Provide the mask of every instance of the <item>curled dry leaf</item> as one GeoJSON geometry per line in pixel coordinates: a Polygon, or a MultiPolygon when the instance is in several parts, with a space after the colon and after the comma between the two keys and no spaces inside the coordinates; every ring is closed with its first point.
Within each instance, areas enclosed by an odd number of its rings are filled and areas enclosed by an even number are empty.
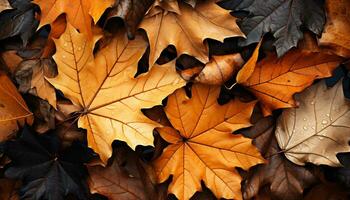
{"type": "Polygon", "coordinates": [[[256,64],[254,71],[250,78],[247,81],[240,83],[255,95],[260,102],[264,116],[271,115],[273,110],[281,108],[288,108],[296,106],[293,96],[294,94],[302,91],[313,83],[313,80],[331,76],[333,71],[339,64],[342,60],[340,57],[323,53],[297,50],[292,50],[279,59],[273,54],[269,54],[267,57],[256,64]]]}
{"type": "Polygon", "coordinates": [[[153,4],[154,0],[141,0],[143,1],[137,0],[117,0],[112,7],[112,8],[107,17],[107,20],[114,17],[119,17],[123,19],[126,26],[127,32],[129,39],[134,38],[135,32],[138,27],[139,24],[143,18],[145,14],[151,5],[153,4]]]}
{"type": "Polygon", "coordinates": [[[318,43],[322,46],[328,47],[334,50],[337,55],[345,57],[350,57],[350,34],[349,36],[350,29],[350,2],[347,0],[327,0],[326,2],[327,18],[327,22],[321,37],[318,43]]]}
{"type": "Polygon", "coordinates": [[[235,73],[240,69],[244,62],[244,61],[239,53],[234,53],[236,54],[232,54],[217,56],[212,56],[211,60],[207,63],[203,69],[195,79],[195,81],[196,81],[200,83],[212,85],[221,85],[225,83],[228,79],[232,77],[234,73],[235,73]]]}
{"type": "Polygon", "coordinates": [[[186,3],[180,1],[178,4],[171,1],[154,2],[160,6],[153,6],[139,26],[146,31],[150,45],[149,66],[153,66],[163,50],[169,45],[174,45],[177,51],[178,55],[185,54],[193,56],[204,63],[208,63],[208,51],[206,46],[203,41],[208,38],[218,40],[222,42],[225,38],[230,37],[244,36],[236,24],[236,18],[230,15],[229,11],[223,9],[216,5],[215,0],[207,0],[209,1],[200,2],[193,8],[186,3]]]}
{"type": "Polygon", "coordinates": [[[299,107],[291,109],[285,110],[279,118],[276,131],[276,137],[280,147],[288,159],[299,165],[304,165],[307,161],[318,165],[322,164],[332,166],[341,166],[336,156],[337,153],[350,151],[350,147],[348,143],[350,136],[350,102],[346,100],[343,93],[341,81],[328,90],[324,80],[312,86],[296,97],[299,102],[299,107]]]}
{"type": "Polygon", "coordinates": [[[51,83],[76,105],[81,108],[78,124],[80,128],[87,129],[87,133],[88,145],[96,151],[105,163],[112,153],[112,149],[111,145],[114,140],[121,140],[127,142],[130,147],[134,148],[138,145],[153,145],[153,137],[152,133],[154,128],[161,125],[145,117],[141,111],[142,108],[149,108],[161,104],[162,100],[178,88],[182,87],[185,83],[176,72],[174,62],[171,62],[161,66],[154,66],[148,73],[134,78],[137,71],[137,63],[142,56],[148,44],[138,34],[134,40],[129,41],[124,30],[121,29],[94,57],[93,53],[94,45],[99,36],[95,36],[95,40],[88,40],[84,34],[79,33],[75,28],[68,24],[65,32],[56,43],[57,51],[54,57],[58,67],[58,76],[53,79],[49,79],[51,83]]]}
{"type": "Polygon", "coordinates": [[[19,126],[23,126],[25,123],[29,124],[33,124],[33,115],[28,108],[25,102],[21,96],[18,92],[16,88],[8,77],[2,73],[0,73],[0,114],[0,142],[5,141],[12,134],[19,130],[19,126]]]}
{"type": "Polygon", "coordinates": [[[220,90],[220,86],[210,86],[199,84],[194,84],[192,88],[192,99],[188,98],[184,89],[180,89],[168,97],[168,102],[165,111],[171,123],[174,128],[168,127],[157,129],[164,140],[171,144],[166,147],[162,155],[154,161],[155,170],[160,183],[166,181],[170,175],[174,175],[168,190],[169,192],[175,194],[177,198],[186,200],[191,198],[195,192],[201,190],[201,180],[204,181],[205,185],[214,193],[216,197],[242,199],[240,183],[242,179],[234,167],[240,167],[246,170],[254,165],[265,162],[257,150],[251,143],[251,140],[240,135],[233,135],[231,132],[241,128],[250,126],[250,117],[256,102],[244,103],[236,99],[224,105],[219,105],[217,101],[220,90]]]}
{"type": "Polygon", "coordinates": [[[310,170],[300,166],[296,165],[285,158],[281,153],[274,135],[275,127],[275,121],[271,116],[266,118],[262,118],[255,123],[254,126],[246,130],[242,131],[242,133],[254,139],[254,143],[263,154],[267,161],[267,163],[262,165],[257,166],[249,171],[247,178],[243,185],[243,195],[245,199],[250,199],[259,195],[264,187],[269,187],[269,196],[276,199],[291,200],[297,200],[302,199],[303,191],[317,180],[310,170]]]}
{"type": "Polygon", "coordinates": [[[93,21],[95,24],[100,18],[105,10],[113,4],[115,0],[90,0],[76,1],[73,3],[69,0],[62,0],[58,1],[54,0],[33,0],[34,3],[40,6],[41,12],[41,16],[39,28],[47,24],[52,25],[57,18],[62,14],[66,14],[67,21],[82,33],[89,35],[87,36],[92,36],[92,31],[91,29],[93,21]]]}

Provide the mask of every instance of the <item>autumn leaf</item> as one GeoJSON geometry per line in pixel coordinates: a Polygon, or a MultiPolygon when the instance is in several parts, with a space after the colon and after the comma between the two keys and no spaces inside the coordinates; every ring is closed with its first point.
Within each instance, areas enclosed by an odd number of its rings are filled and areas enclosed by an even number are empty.
{"type": "Polygon", "coordinates": [[[331,88],[327,89],[326,84],[322,81],[312,86],[296,97],[299,103],[299,108],[285,110],[279,118],[276,131],[276,137],[279,145],[288,159],[293,162],[299,165],[304,165],[307,161],[318,165],[322,164],[332,166],[341,166],[336,156],[337,153],[350,151],[350,147],[348,143],[350,136],[349,132],[350,114],[350,104],[344,97],[341,81],[331,88]]]}
{"type": "Polygon", "coordinates": [[[242,40],[241,45],[245,46],[259,41],[265,33],[271,32],[276,39],[273,45],[276,47],[277,55],[280,57],[292,48],[297,46],[298,41],[303,38],[303,33],[300,26],[302,26],[318,35],[322,34],[322,29],[325,22],[325,15],[322,7],[320,3],[314,0],[310,0],[306,1],[302,0],[272,0],[267,2],[263,0],[243,1],[239,3],[234,0],[230,0],[233,4],[234,7],[224,7],[239,11],[245,11],[249,12],[249,16],[243,19],[239,26],[248,38],[246,40],[242,40]]]}
{"type": "Polygon", "coordinates": [[[113,4],[112,8],[107,17],[107,20],[115,17],[119,17],[123,19],[127,30],[128,37],[132,39],[133,37],[134,39],[135,32],[138,27],[139,24],[148,10],[155,0],[145,0],[141,1],[137,0],[118,0],[113,4]]]}
{"type": "Polygon", "coordinates": [[[88,158],[88,149],[78,144],[72,146],[62,151],[59,150],[60,145],[56,135],[49,135],[35,136],[26,126],[22,131],[20,138],[6,143],[6,153],[12,161],[5,172],[5,176],[14,179],[19,179],[24,180],[23,184],[21,187],[20,199],[46,199],[50,200],[57,199],[64,199],[65,195],[72,194],[81,199],[87,196],[83,185],[81,181],[85,179],[86,173],[83,163],[87,162],[88,158]]]}
{"type": "Polygon", "coordinates": [[[350,2],[346,0],[338,0],[334,1],[326,0],[327,18],[327,22],[321,37],[319,41],[320,45],[333,49],[335,53],[340,56],[346,57],[350,57],[350,37],[348,33],[350,32],[350,2]]]}
{"type": "Polygon", "coordinates": [[[40,6],[41,12],[41,18],[39,28],[47,24],[52,25],[57,18],[62,14],[66,14],[67,21],[82,33],[89,35],[87,36],[92,36],[92,32],[91,28],[93,23],[97,23],[100,18],[106,9],[113,4],[114,0],[91,0],[75,1],[74,3],[69,0],[62,0],[58,1],[54,0],[33,0],[34,3],[40,6]]]}
{"type": "MultiPolygon", "coordinates": [[[[342,60],[340,57],[322,53],[297,50],[292,50],[279,59],[274,54],[270,54],[264,59],[257,63],[253,73],[247,81],[240,83],[255,95],[260,102],[264,115],[266,116],[271,114],[273,110],[281,108],[288,108],[296,106],[293,96],[294,94],[302,91],[313,83],[313,80],[331,76],[332,71],[339,65],[342,60]]],[[[253,56],[251,59],[255,59],[253,56]]]]}
{"type": "Polygon", "coordinates": [[[236,18],[231,16],[229,11],[223,9],[216,5],[215,0],[204,1],[199,3],[193,8],[189,5],[183,2],[169,1],[160,1],[162,2],[156,1],[157,5],[152,7],[139,26],[146,31],[150,45],[149,65],[152,66],[159,57],[162,51],[169,45],[174,45],[179,56],[182,54],[187,54],[193,56],[204,63],[209,62],[207,46],[204,44],[204,40],[208,38],[214,39],[223,42],[224,39],[230,37],[244,36],[236,24],[236,18]]]}
{"type": "Polygon", "coordinates": [[[16,88],[8,77],[2,73],[0,73],[0,92],[1,90],[0,97],[0,141],[4,141],[17,131],[19,130],[19,126],[23,126],[25,123],[29,124],[33,124],[33,115],[27,106],[25,102],[21,96],[18,92],[16,88]]]}
{"type": "Polygon", "coordinates": [[[316,177],[311,172],[309,169],[296,165],[285,158],[281,153],[274,135],[275,127],[275,121],[271,116],[266,118],[262,118],[255,123],[254,126],[246,130],[241,133],[254,139],[254,142],[267,161],[268,163],[254,167],[250,170],[246,180],[243,185],[243,195],[245,199],[250,199],[259,195],[263,187],[268,187],[270,191],[269,196],[276,199],[291,200],[297,200],[302,199],[303,190],[317,181],[316,177]]]}
{"type": "Polygon", "coordinates": [[[49,79],[51,83],[76,105],[80,105],[82,114],[78,122],[79,127],[87,129],[88,139],[89,146],[96,151],[104,162],[111,156],[112,150],[111,143],[115,140],[121,140],[127,142],[130,147],[134,148],[138,145],[153,145],[153,137],[152,132],[159,124],[147,118],[141,111],[142,108],[150,108],[156,105],[160,105],[162,100],[178,88],[182,87],[185,83],[175,71],[174,61],[162,66],[154,66],[147,74],[134,78],[137,71],[137,64],[148,44],[138,35],[135,40],[129,41],[126,35],[125,31],[121,30],[109,41],[107,46],[102,49],[94,56],[93,53],[94,44],[99,37],[97,35],[94,41],[88,41],[85,35],[77,32],[69,23],[66,30],[59,40],[55,40],[57,51],[54,58],[58,66],[58,76],[53,79],[49,79]]]}
{"type": "Polygon", "coordinates": [[[92,193],[98,193],[103,195],[107,197],[111,200],[120,200],[141,199],[139,200],[148,199],[152,200],[155,195],[155,191],[151,182],[147,182],[148,186],[144,184],[145,179],[143,177],[146,173],[145,169],[142,168],[141,160],[137,157],[135,152],[128,148],[120,147],[116,149],[116,154],[113,159],[111,163],[105,167],[99,166],[88,166],[90,177],[88,182],[92,193]],[[146,190],[150,187],[153,189],[150,191],[146,190]],[[129,169],[132,167],[137,169],[135,170],[129,169]]]}
{"type": "Polygon", "coordinates": [[[156,173],[160,182],[164,182],[170,175],[174,175],[168,189],[169,192],[175,194],[178,199],[189,199],[197,191],[201,190],[201,180],[203,180],[206,186],[214,193],[216,197],[242,199],[240,188],[241,177],[233,167],[240,167],[246,170],[254,165],[265,162],[255,147],[251,144],[251,140],[243,137],[242,135],[234,135],[230,133],[241,128],[250,126],[249,120],[256,102],[244,103],[236,99],[224,105],[219,105],[217,101],[221,87],[215,86],[208,86],[200,84],[195,84],[192,88],[192,99],[187,97],[184,89],[180,89],[168,97],[168,101],[165,110],[166,114],[174,128],[169,127],[158,129],[162,138],[171,144],[163,151],[163,153],[154,163],[156,173]]]}
{"type": "Polygon", "coordinates": [[[0,13],[5,10],[12,9],[11,5],[9,4],[8,0],[0,0],[0,13]]]}
{"type": "Polygon", "coordinates": [[[20,64],[16,69],[15,75],[16,79],[20,86],[19,89],[20,92],[27,92],[46,100],[56,109],[56,94],[55,90],[51,84],[44,77],[53,77],[56,75],[55,64],[52,59],[32,59],[30,60],[26,60],[20,63],[20,64]]]}
{"type": "Polygon", "coordinates": [[[350,195],[348,190],[341,185],[336,184],[332,183],[322,183],[324,184],[319,184],[313,187],[308,193],[304,199],[305,200],[348,200],[350,195]]]}
{"type": "Polygon", "coordinates": [[[221,85],[223,84],[229,79],[240,69],[244,62],[244,61],[239,53],[224,55],[216,56],[212,56],[212,57],[195,79],[195,81],[199,82],[200,83],[214,85],[221,85]]]}
{"type": "Polygon", "coordinates": [[[19,200],[19,196],[17,192],[21,184],[20,181],[10,180],[12,179],[1,178],[0,181],[0,198],[3,200],[19,200]]]}

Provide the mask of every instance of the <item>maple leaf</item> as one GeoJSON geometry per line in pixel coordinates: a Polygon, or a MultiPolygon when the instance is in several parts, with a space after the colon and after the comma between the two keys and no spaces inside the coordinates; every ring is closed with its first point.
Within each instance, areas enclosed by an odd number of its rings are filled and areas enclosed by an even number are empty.
{"type": "Polygon", "coordinates": [[[325,16],[323,8],[317,1],[313,0],[303,1],[305,0],[271,0],[267,2],[263,0],[243,1],[230,0],[229,2],[225,1],[222,5],[226,8],[238,11],[249,11],[249,16],[243,19],[239,25],[242,30],[246,35],[248,39],[241,41],[240,44],[245,46],[259,41],[265,33],[271,32],[276,39],[274,43],[277,53],[279,57],[286,53],[290,48],[297,46],[298,41],[303,38],[303,33],[300,27],[302,26],[316,34],[321,35],[325,21],[325,16]]]}
{"type": "Polygon", "coordinates": [[[25,123],[29,124],[33,124],[33,115],[28,108],[25,102],[21,96],[18,92],[16,88],[8,77],[2,73],[0,73],[0,104],[0,141],[4,141],[19,129],[19,126],[23,126],[25,123]]]}
{"type": "Polygon", "coordinates": [[[139,27],[146,31],[150,45],[149,65],[153,66],[163,50],[169,45],[174,45],[177,50],[178,55],[185,54],[193,56],[204,63],[208,63],[208,51],[206,46],[203,41],[208,38],[214,39],[223,42],[224,39],[230,37],[244,36],[236,24],[236,18],[232,17],[228,11],[221,8],[217,5],[214,0],[210,0],[196,4],[195,9],[183,2],[171,1],[156,1],[155,4],[144,18],[139,27]]]}
{"type": "Polygon", "coordinates": [[[303,190],[317,181],[316,177],[306,168],[296,165],[285,158],[281,153],[274,135],[275,127],[275,120],[271,117],[259,119],[252,127],[247,130],[243,130],[241,133],[254,139],[254,143],[266,159],[267,163],[266,164],[257,166],[250,170],[246,180],[243,185],[243,195],[245,199],[251,199],[259,194],[264,186],[268,186],[270,191],[269,196],[277,199],[290,200],[297,200],[302,199],[303,190]]]}
{"type": "Polygon", "coordinates": [[[19,90],[21,92],[27,92],[48,101],[55,109],[56,107],[56,94],[55,90],[51,84],[44,77],[53,77],[57,73],[54,67],[55,65],[52,59],[31,59],[33,60],[28,60],[21,62],[19,66],[16,69],[15,75],[17,83],[20,85],[19,90]]]}
{"type": "Polygon", "coordinates": [[[2,13],[0,16],[0,40],[19,35],[23,42],[24,47],[30,38],[34,35],[36,29],[39,23],[35,18],[35,10],[33,5],[30,0],[12,0],[11,5],[14,9],[6,13],[2,13]]]}
{"type": "Polygon", "coordinates": [[[162,138],[170,143],[159,158],[154,162],[155,170],[160,182],[164,182],[171,175],[174,175],[168,191],[174,194],[180,199],[188,199],[197,191],[201,189],[201,179],[205,184],[217,197],[242,199],[240,188],[241,177],[234,169],[234,167],[240,167],[246,170],[254,165],[265,162],[255,147],[251,144],[251,140],[240,135],[234,135],[230,133],[241,128],[250,126],[249,120],[256,102],[244,103],[236,99],[224,105],[219,105],[217,101],[221,87],[215,86],[208,86],[200,84],[194,84],[192,88],[192,99],[187,97],[184,89],[179,89],[169,96],[165,112],[171,123],[175,129],[168,127],[159,129],[162,138]]]}
{"type": "Polygon", "coordinates": [[[12,9],[11,5],[9,4],[8,0],[0,0],[0,13],[5,10],[12,9]]]}
{"type": "Polygon", "coordinates": [[[5,145],[5,153],[12,161],[5,172],[5,176],[14,179],[20,179],[24,182],[20,190],[20,199],[46,199],[50,200],[59,199],[64,199],[65,196],[69,194],[73,194],[82,200],[86,195],[86,191],[81,181],[85,179],[86,173],[83,163],[86,163],[89,158],[88,154],[89,150],[81,145],[76,144],[62,151],[58,149],[60,145],[56,135],[53,134],[49,135],[35,136],[26,126],[22,131],[21,137],[19,139],[12,141],[8,141],[5,145]]]}
{"type": "Polygon", "coordinates": [[[302,93],[296,97],[300,105],[297,108],[285,110],[279,118],[276,131],[276,137],[279,145],[288,159],[297,164],[304,165],[307,161],[318,165],[323,164],[331,166],[341,166],[336,156],[337,152],[346,152],[350,150],[350,147],[348,143],[350,126],[350,104],[344,97],[341,81],[331,88],[329,90],[323,80],[307,89],[302,93]]]}
{"type": "Polygon", "coordinates": [[[79,127],[87,129],[88,145],[98,153],[105,163],[112,153],[111,144],[114,140],[119,140],[126,141],[133,149],[138,145],[153,145],[153,139],[152,131],[159,124],[147,118],[141,111],[142,108],[150,108],[156,105],[160,105],[162,100],[178,88],[182,87],[185,83],[175,71],[174,61],[162,66],[155,66],[147,73],[134,78],[137,71],[137,64],[146,49],[147,44],[140,35],[136,36],[135,40],[129,41],[124,30],[120,30],[108,43],[105,47],[100,50],[94,57],[93,52],[94,44],[99,37],[95,37],[94,41],[87,40],[85,35],[80,33],[69,24],[66,30],[59,40],[55,41],[57,49],[54,59],[58,66],[58,76],[50,81],[55,87],[63,92],[75,105],[79,105],[82,109],[82,115],[79,119],[78,123],[79,127]]]}
{"type": "Polygon", "coordinates": [[[47,24],[53,25],[51,24],[62,14],[66,14],[67,21],[82,33],[89,35],[87,36],[92,36],[92,32],[91,27],[93,22],[96,23],[102,15],[105,10],[113,4],[114,0],[88,0],[76,1],[73,3],[69,0],[34,0],[33,3],[39,5],[41,9],[41,18],[39,28],[47,24]]]}
{"type": "Polygon", "coordinates": [[[345,57],[350,57],[350,37],[348,33],[350,32],[350,2],[346,0],[340,0],[332,1],[326,0],[327,18],[327,22],[319,42],[320,45],[332,48],[338,55],[345,57]]]}
{"type": "Polygon", "coordinates": [[[115,149],[115,154],[111,164],[110,162],[106,167],[99,166],[88,166],[90,176],[89,181],[90,191],[93,193],[98,193],[103,195],[107,197],[111,200],[148,199],[156,199],[153,198],[156,194],[152,183],[146,180],[145,180],[144,176],[147,175],[146,171],[143,167],[144,163],[140,164],[142,162],[135,152],[130,149],[123,146],[120,146],[115,149]],[[152,188],[149,191],[148,188],[152,188]]]}
{"type": "MultiPolygon", "coordinates": [[[[240,83],[246,88],[254,94],[260,102],[264,116],[270,115],[273,110],[281,108],[288,108],[296,106],[293,97],[295,93],[300,92],[312,84],[315,79],[318,79],[332,76],[331,72],[337,67],[342,60],[340,57],[323,53],[296,50],[292,50],[279,59],[276,55],[272,54],[267,55],[267,57],[256,64],[254,71],[247,81],[240,83]]],[[[249,59],[255,59],[254,56],[249,59]]],[[[256,53],[255,56],[259,56],[256,53]]]]}

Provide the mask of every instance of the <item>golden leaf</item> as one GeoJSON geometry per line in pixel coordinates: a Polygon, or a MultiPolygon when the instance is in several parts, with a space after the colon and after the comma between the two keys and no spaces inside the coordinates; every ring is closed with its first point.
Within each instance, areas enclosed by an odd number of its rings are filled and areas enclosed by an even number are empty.
{"type": "Polygon", "coordinates": [[[167,116],[175,129],[168,127],[158,129],[161,135],[170,145],[166,147],[162,155],[154,162],[155,170],[160,182],[164,182],[170,175],[174,175],[168,190],[181,200],[188,199],[197,191],[201,191],[201,180],[203,180],[207,187],[212,190],[216,197],[242,199],[240,182],[241,178],[237,171],[233,167],[240,167],[246,170],[255,165],[264,161],[257,149],[251,143],[251,139],[245,138],[241,135],[235,135],[230,132],[250,126],[250,117],[256,102],[244,103],[236,99],[224,105],[218,105],[217,100],[221,88],[217,86],[208,86],[200,84],[195,84],[192,88],[192,98],[188,99],[184,89],[180,89],[168,97],[168,101],[165,110],[167,116]]]}
{"type": "Polygon", "coordinates": [[[341,166],[336,156],[337,153],[350,151],[350,147],[348,143],[350,136],[350,102],[344,98],[341,80],[333,88],[327,89],[325,82],[323,81],[312,86],[296,97],[300,104],[298,108],[288,109],[283,112],[278,121],[276,132],[276,137],[279,145],[284,152],[287,158],[298,165],[304,165],[307,161],[318,165],[322,164],[332,166],[341,166]]]}
{"type": "Polygon", "coordinates": [[[164,49],[169,45],[173,45],[177,48],[178,55],[185,54],[193,56],[204,63],[208,63],[208,50],[204,43],[205,39],[209,38],[221,41],[228,37],[245,36],[240,30],[236,23],[236,18],[230,15],[229,11],[221,8],[217,5],[214,0],[209,0],[196,4],[195,9],[183,2],[164,1],[160,2],[156,1],[158,6],[153,6],[140,24],[140,28],[144,29],[147,33],[150,45],[150,56],[149,65],[152,66],[156,61],[164,49]]]}
{"type": "Polygon", "coordinates": [[[16,88],[8,77],[2,73],[0,73],[0,114],[0,142],[4,141],[9,138],[11,134],[15,133],[19,128],[19,126],[23,126],[26,123],[30,125],[33,123],[33,115],[28,108],[25,102],[21,96],[18,92],[16,88]]]}
{"type": "Polygon", "coordinates": [[[80,33],[68,23],[65,33],[56,41],[57,53],[53,56],[58,66],[58,76],[50,81],[56,88],[61,90],[74,104],[80,106],[82,115],[79,119],[78,123],[79,127],[87,129],[88,144],[92,148],[99,154],[101,159],[105,162],[111,156],[112,150],[111,143],[115,140],[121,140],[127,142],[130,147],[134,148],[138,145],[153,145],[153,137],[152,132],[155,127],[160,125],[143,115],[140,108],[150,108],[156,105],[160,105],[162,100],[178,88],[182,87],[185,83],[177,73],[173,62],[160,66],[155,66],[147,73],[134,78],[137,70],[137,64],[148,44],[138,35],[135,40],[129,41],[124,30],[120,30],[94,57],[93,52],[94,44],[100,36],[95,36],[93,41],[87,40],[85,35],[80,33]]]}

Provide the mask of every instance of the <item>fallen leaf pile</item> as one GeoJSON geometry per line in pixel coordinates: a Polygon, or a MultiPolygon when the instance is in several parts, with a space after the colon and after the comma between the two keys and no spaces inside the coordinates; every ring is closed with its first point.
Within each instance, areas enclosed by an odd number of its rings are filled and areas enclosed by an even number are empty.
{"type": "Polygon", "coordinates": [[[190,200],[224,199],[251,200],[350,200],[350,3],[346,0],[269,0],[79,0],[0,0],[0,199],[13,200],[23,199],[32,200],[164,200],[169,199],[190,200]]]}

